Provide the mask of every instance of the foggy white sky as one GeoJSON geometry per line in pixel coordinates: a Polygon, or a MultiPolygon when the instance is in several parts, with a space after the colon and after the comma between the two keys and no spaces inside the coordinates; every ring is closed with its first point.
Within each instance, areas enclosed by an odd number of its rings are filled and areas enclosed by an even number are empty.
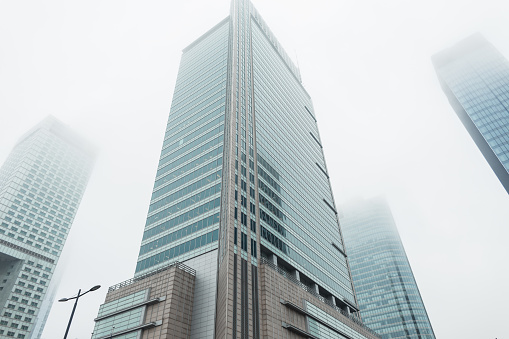
{"type": "MultiPolygon", "coordinates": [[[[476,31],[482,32],[505,56],[509,57],[509,2],[504,0],[356,1],[253,0],[254,4],[290,55],[298,59],[304,83],[313,99],[336,202],[382,194],[388,198],[433,327],[438,338],[508,338],[507,311],[509,278],[506,240],[509,236],[509,198],[453,111],[440,88],[430,61],[431,55],[476,31]]],[[[229,14],[229,0],[143,1],[120,0],[75,2],[55,1],[0,1],[0,162],[4,161],[18,138],[31,127],[51,113],[100,147],[100,154],[61,259],[66,266],[56,299],[73,296],[80,288],[87,289],[97,284],[104,286],[80,300],[69,338],[89,338],[93,328],[93,320],[109,286],[128,279],[133,275],[182,49],[229,14]]],[[[73,305],[69,302],[54,304],[43,338],[62,338],[73,305]]]]}

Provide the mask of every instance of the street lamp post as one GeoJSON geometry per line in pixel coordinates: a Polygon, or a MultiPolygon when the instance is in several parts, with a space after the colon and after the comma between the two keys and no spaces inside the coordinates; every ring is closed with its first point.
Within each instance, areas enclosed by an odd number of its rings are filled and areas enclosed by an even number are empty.
{"type": "Polygon", "coordinates": [[[65,302],[76,298],[73,308],[68,324],[64,337],[64,339],[66,339],[71,325],[72,321],[77,305],[79,298],[89,292],[94,291],[100,288],[101,287],[100,285],[96,285],[87,291],[81,294],[81,288],[79,291],[77,295],[77,296],[69,298],[63,298],[57,301],[61,302],[65,302]]]}

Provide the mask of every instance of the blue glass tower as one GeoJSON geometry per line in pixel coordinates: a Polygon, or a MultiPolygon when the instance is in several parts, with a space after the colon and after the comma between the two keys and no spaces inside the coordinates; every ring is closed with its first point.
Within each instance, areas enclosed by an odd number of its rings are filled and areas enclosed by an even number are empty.
{"type": "Polygon", "coordinates": [[[478,33],[463,40],[452,47],[433,56],[433,62],[441,85],[451,105],[506,190],[509,194],[509,63],[493,46],[478,33]]]}
{"type": "Polygon", "coordinates": [[[416,339],[435,339],[434,334],[396,226],[389,207],[382,198],[368,200],[351,203],[340,207],[340,220],[350,261],[351,272],[363,322],[385,339],[399,338],[416,339]]]}

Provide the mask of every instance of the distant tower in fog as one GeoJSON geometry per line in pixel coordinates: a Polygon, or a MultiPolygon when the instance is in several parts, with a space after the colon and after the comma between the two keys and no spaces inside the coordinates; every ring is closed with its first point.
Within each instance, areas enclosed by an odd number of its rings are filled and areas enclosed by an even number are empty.
{"type": "MultiPolygon", "coordinates": [[[[0,170],[0,337],[27,338],[38,321],[37,333],[44,327],[46,315],[39,312],[45,298],[60,255],[87,184],[92,167],[94,154],[89,145],[66,126],[53,117],[48,117],[23,136],[16,145],[0,170]]],[[[44,313],[48,311],[51,305],[46,305],[44,313]]]]}
{"type": "Polygon", "coordinates": [[[428,317],[396,226],[389,207],[384,199],[380,198],[346,204],[340,207],[340,221],[350,262],[351,272],[363,322],[369,327],[381,335],[383,339],[395,338],[418,339],[435,339],[434,333],[428,317]]]}
{"type": "Polygon", "coordinates": [[[461,41],[452,47],[434,55],[432,59],[441,85],[451,105],[507,192],[509,193],[509,61],[490,43],[479,34],[475,34],[461,41]]]}

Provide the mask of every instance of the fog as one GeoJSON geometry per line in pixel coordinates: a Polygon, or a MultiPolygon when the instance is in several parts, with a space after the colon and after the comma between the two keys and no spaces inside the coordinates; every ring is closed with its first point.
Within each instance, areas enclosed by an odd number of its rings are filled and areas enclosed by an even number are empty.
{"type": "MultiPolygon", "coordinates": [[[[299,64],[304,85],[313,99],[336,204],[357,197],[387,196],[434,331],[438,338],[508,338],[507,313],[509,277],[508,269],[509,197],[446,100],[439,84],[429,57],[478,30],[509,58],[509,2],[501,0],[361,1],[252,0],[256,7],[291,57],[299,64]]],[[[142,1],[117,0],[76,2],[56,1],[0,1],[0,163],[4,161],[19,137],[47,115],[54,115],[96,145],[99,151],[95,167],[62,255],[63,273],[56,299],[74,296],[80,288],[87,289],[98,284],[104,287],[80,299],[68,338],[90,338],[95,318],[109,286],[133,276],[182,49],[229,14],[230,0],[142,1]]],[[[73,302],[55,303],[42,338],[50,339],[63,337],[73,302]]]]}

